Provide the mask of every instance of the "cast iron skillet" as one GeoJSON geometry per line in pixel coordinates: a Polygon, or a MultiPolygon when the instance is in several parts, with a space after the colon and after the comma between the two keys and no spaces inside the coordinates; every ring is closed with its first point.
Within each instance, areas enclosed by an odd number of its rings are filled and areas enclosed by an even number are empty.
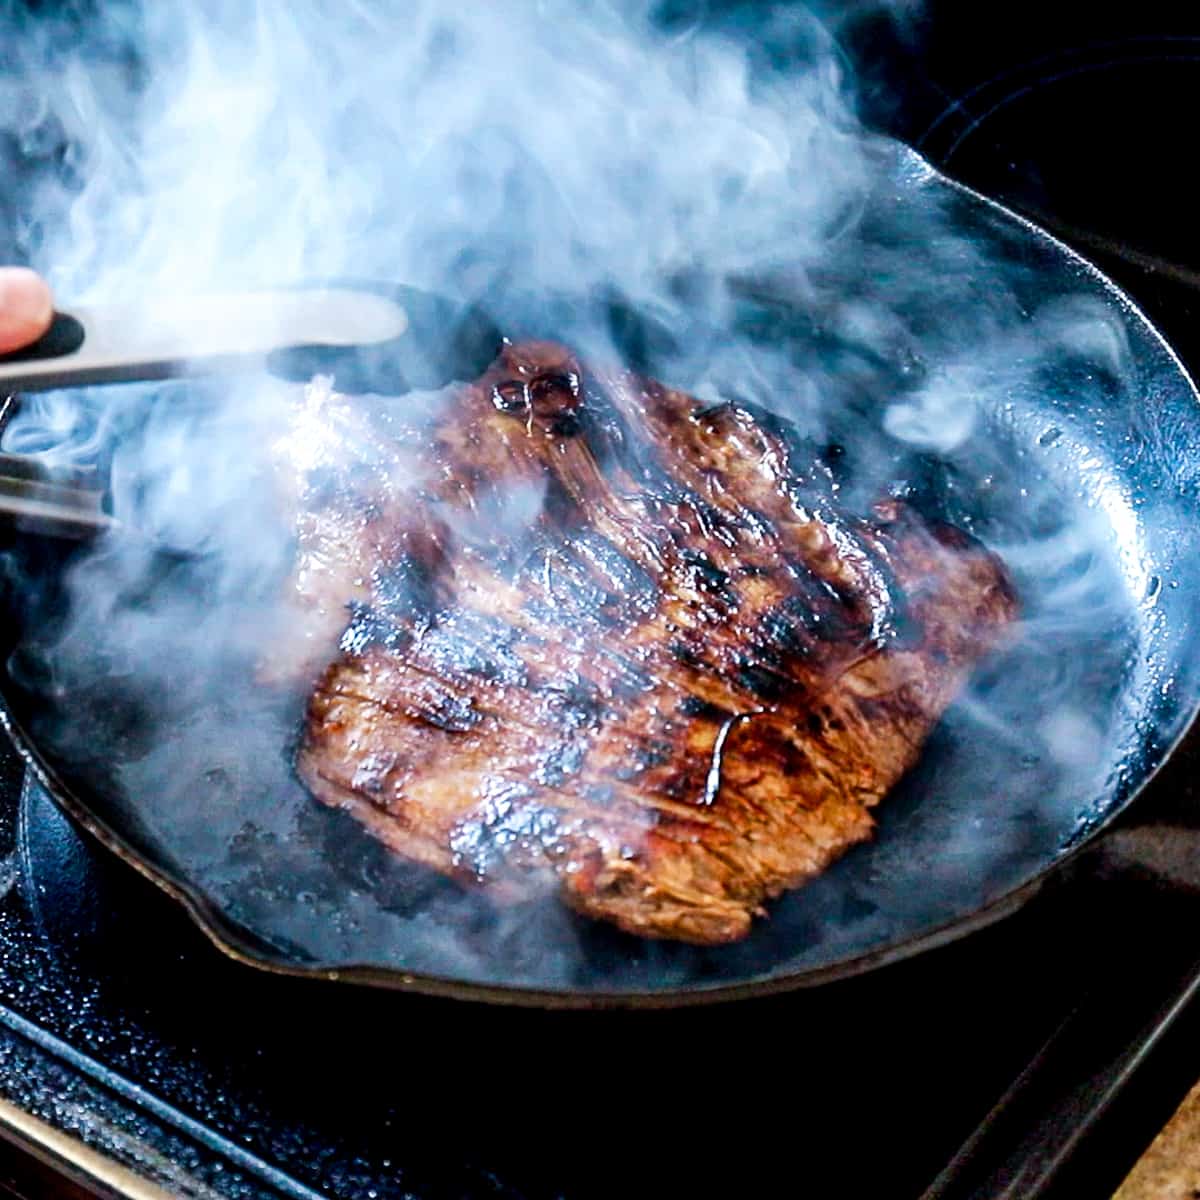
{"type": "MultiPolygon", "coordinates": [[[[931,738],[919,766],[880,807],[878,834],[811,885],[780,899],[743,944],[713,949],[644,942],[574,917],[552,902],[496,915],[486,902],[389,859],[351,820],[313,804],[290,774],[287,739],[299,719],[294,695],[224,701],[219,679],[240,666],[214,655],[214,686],[177,680],[152,697],[117,673],[86,689],[36,663],[63,630],[62,589],[81,551],[17,538],[6,557],[0,717],[35,775],[75,821],[182,904],[218,947],[246,964],[281,973],[499,1002],[567,1006],[682,1004],[814,984],[864,971],[977,929],[1017,907],[1140,792],[1180,739],[1200,704],[1200,642],[1192,615],[1200,572],[1200,406],[1194,386],[1173,353],[1126,296],[1085,261],[1031,224],[902,153],[859,221],[865,243],[854,251],[868,281],[897,256],[923,254],[921,243],[896,245],[890,212],[919,201],[1006,271],[1016,312],[1026,314],[1001,357],[975,366],[1010,373],[1003,386],[985,389],[969,437],[940,451],[915,450],[878,431],[885,405],[871,390],[906,386],[894,363],[871,362],[768,285],[746,287],[748,320],[769,340],[794,339],[797,362],[869,382],[825,414],[848,498],[858,480],[901,479],[913,502],[972,530],[1004,554],[1017,579],[1025,613],[1016,643],[983,669],[931,738]],[[248,703],[280,739],[236,746],[248,703]],[[872,424],[872,462],[857,464],[853,435],[872,424]],[[1055,349],[1046,352],[1031,334],[1049,329],[1055,349]]],[[[617,321],[632,356],[684,386],[687,365],[656,344],[654,327],[617,321]]],[[[203,598],[204,566],[165,554],[154,577],[203,598]]],[[[562,314],[525,311],[523,332],[562,333],[562,314]]],[[[102,656],[108,632],[90,631],[102,656]]]]}

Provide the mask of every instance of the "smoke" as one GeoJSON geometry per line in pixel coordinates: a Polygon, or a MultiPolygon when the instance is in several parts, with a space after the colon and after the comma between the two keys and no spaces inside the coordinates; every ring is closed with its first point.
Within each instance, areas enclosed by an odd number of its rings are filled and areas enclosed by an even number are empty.
{"type": "MultiPolygon", "coordinates": [[[[793,4],[660,13],[643,3],[513,2],[303,5],[274,0],[108,5],[56,16],[5,11],[0,104],[11,154],[27,164],[14,228],[20,254],[49,276],[61,301],[154,306],[155,297],[335,279],[395,281],[474,302],[535,325],[547,316],[529,297],[568,296],[576,345],[601,359],[627,358],[632,342],[613,310],[636,314],[640,366],[699,395],[755,401],[783,413],[814,440],[856,447],[841,485],[847,502],[867,503],[901,481],[937,494],[943,510],[1049,581],[1027,603],[1026,643],[1047,712],[1060,695],[1103,709],[1113,690],[1064,667],[1062,649],[1080,629],[1062,615],[1081,598],[1103,614],[1097,626],[1121,648],[1092,662],[1124,670],[1127,590],[1120,570],[1094,549],[1093,499],[1013,462],[1011,445],[1045,433],[1040,397],[1048,371],[1074,369],[1078,387],[1045,447],[1066,465],[1089,399],[1122,389],[1131,371],[1124,323],[1101,304],[1038,292],[1045,265],[1004,258],[1003,238],[904,150],[859,126],[841,60],[824,24],[793,4]]],[[[258,687],[247,667],[280,637],[279,599],[293,547],[274,456],[311,414],[297,389],[259,373],[229,379],[51,394],[27,400],[6,433],[6,449],[108,466],[113,512],[128,528],[75,560],[66,578],[68,610],[10,665],[17,680],[75,714],[49,728],[63,756],[116,781],[114,811],[139,838],[207,887],[232,914],[294,954],[339,962],[375,957],[417,969],[547,983],[577,976],[576,930],[562,914],[537,953],[516,923],[493,928],[438,919],[471,903],[376,859],[340,825],[331,834],[289,772],[297,708],[258,687]]],[[[1021,786],[1055,793],[1038,819],[1055,828],[1094,782],[1077,748],[1109,737],[1114,714],[1072,710],[1028,727],[1041,763],[1021,786]]],[[[1011,731],[1017,688],[992,677],[963,703],[964,722],[1011,731]]],[[[954,835],[974,845],[1012,838],[1012,816],[994,805],[995,824],[954,835]]],[[[510,525],[527,521],[541,497],[518,494],[497,516],[510,525]]],[[[1113,496],[1103,460],[1092,493],[1113,496]]]]}
{"type": "MultiPolygon", "coordinates": [[[[596,5],[583,17],[575,6],[549,3],[469,6],[451,15],[434,5],[346,5],[333,15],[276,3],[105,7],[86,22],[87,53],[70,53],[61,30],[39,21],[22,33],[26,69],[24,141],[61,129],[80,191],[69,200],[68,228],[33,250],[34,260],[71,297],[128,295],[300,277],[364,276],[441,286],[460,278],[485,288],[514,267],[539,280],[602,275],[637,291],[695,260],[698,247],[722,244],[717,270],[757,265],[785,239],[801,255],[833,225],[864,180],[853,126],[820,27],[808,17],[767,11],[757,28],[765,45],[789,60],[817,58],[809,71],[786,71],[719,34],[681,39],[655,34],[637,5],[596,5]]],[[[65,201],[52,184],[35,199],[59,213],[65,201]]]]}

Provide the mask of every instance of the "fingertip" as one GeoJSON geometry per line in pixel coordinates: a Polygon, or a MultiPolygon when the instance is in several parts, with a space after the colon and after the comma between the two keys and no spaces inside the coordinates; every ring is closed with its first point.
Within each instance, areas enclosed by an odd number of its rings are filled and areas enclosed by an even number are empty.
{"type": "Polygon", "coordinates": [[[37,340],[48,328],[53,318],[53,296],[48,284],[31,269],[20,267],[0,267],[0,354],[15,350],[37,340]]]}

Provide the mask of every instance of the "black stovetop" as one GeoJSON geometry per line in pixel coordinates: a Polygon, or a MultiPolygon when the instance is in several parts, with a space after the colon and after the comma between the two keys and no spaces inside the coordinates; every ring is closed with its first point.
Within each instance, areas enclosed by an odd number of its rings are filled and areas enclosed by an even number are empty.
{"type": "MultiPolygon", "coordinates": [[[[1015,916],[966,940],[864,977],[805,992],[680,1011],[567,1013],[501,1009],[270,977],[226,961],[163,895],[75,832],[45,797],[21,786],[20,766],[5,746],[0,754],[0,1095],[182,1196],[466,1197],[764,1193],[781,1186],[815,1195],[919,1197],[982,1122],[989,1133],[941,1182],[942,1197],[1000,1193],[971,1172],[1008,1171],[1024,1137],[1071,1150],[1045,1190],[1023,1185],[1013,1195],[1107,1195],[1200,1072],[1200,1012],[1164,1013],[1192,975],[1187,930],[1200,910],[1195,793],[1200,742],[1195,734],[1115,830],[1015,916]],[[1008,1098],[1005,1120],[988,1120],[991,1109],[1060,1026],[1044,1070],[1008,1098]],[[1113,1066],[1130,1047],[1147,1051],[1126,1081],[1113,1066]]],[[[865,115],[922,148],[950,172],[1045,222],[1114,275],[1199,370],[1200,241],[1191,234],[1188,165],[1175,121],[1200,77],[1200,24],[1151,3],[1104,26],[1091,8],[1012,3],[997,9],[945,3],[855,21],[842,29],[849,54],[862,66],[865,115]]]]}

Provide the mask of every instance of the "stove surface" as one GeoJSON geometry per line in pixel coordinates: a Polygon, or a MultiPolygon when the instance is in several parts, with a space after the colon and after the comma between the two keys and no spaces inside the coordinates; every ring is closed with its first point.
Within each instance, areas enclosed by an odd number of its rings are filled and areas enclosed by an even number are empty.
{"type": "MultiPolygon", "coordinates": [[[[1195,733],[1115,830],[1014,916],[965,940],[864,977],[812,990],[706,1008],[653,1012],[547,1012],[501,1009],[273,977],[227,961],[158,890],[80,836],[42,793],[22,785],[20,764],[5,745],[0,753],[0,1095],[179,1196],[484,1198],[713,1193],[732,1181],[741,1195],[772,1194],[780,1184],[815,1194],[921,1196],[1071,1012],[1083,1012],[1081,1070],[1103,1046],[1145,1045],[1147,1055],[1105,1112],[1084,1104],[1075,1117],[1088,1133],[1040,1195],[1108,1194],[1200,1073],[1192,1005],[1167,1027],[1156,1016],[1189,979],[1194,951],[1176,934],[1200,914],[1200,819],[1195,814],[1200,745],[1195,733]]],[[[1194,370],[1200,369],[1196,314],[1200,261],[1177,122],[1168,119],[1200,79],[1200,19],[1181,20],[1174,6],[1145,4],[1107,27],[1091,7],[1008,4],[1002,11],[935,2],[919,18],[859,18],[842,28],[849,55],[861,67],[866,117],[918,146],[951,174],[1025,212],[1096,261],[1132,294],[1194,370]]],[[[972,1195],[972,1163],[963,1162],[937,1195],[972,1195]]]]}
{"type": "MultiPolygon", "coordinates": [[[[1178,898],[1149,883],[1083,867],[1000,926],[876,975],[808,992],[682,1011],[569,1013],[500,1009],[269,977],[228,962],[155,889],[79,837],[43,793],[16,789],[9,759],[1,834],[8,887],[0,906],[0,1088],[9,1099],[186,1196],[564,1197],[697,1191],[734,1179],[752,1195],[784,1173],[809,1188],[916,1197],[979,1122],[1019,1069],[1089,988],[1106,988],[1106,1022],[1119,1027],[1124,1008],[1139,1009],[1149,976],[1168,984],[1187,958],[1176,947],[1149,945],[1143,935],[1178,898]]],[[[1164,1117],[1186,1077],[1164,1090],[1164,1117]]]]}

